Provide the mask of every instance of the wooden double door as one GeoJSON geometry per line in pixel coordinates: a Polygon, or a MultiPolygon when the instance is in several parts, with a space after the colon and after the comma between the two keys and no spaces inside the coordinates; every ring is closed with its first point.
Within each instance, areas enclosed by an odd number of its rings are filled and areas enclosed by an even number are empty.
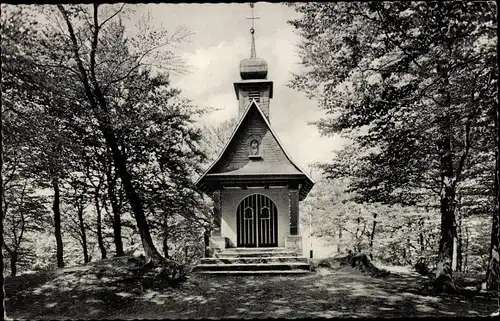
{"type": "Polygon", "coordinates": [[[261,194],[252,194],[243,199],[240,203],[237,209],[237,247],[278,247],[278,211],[276,206],[270,198],[261,194]]]}

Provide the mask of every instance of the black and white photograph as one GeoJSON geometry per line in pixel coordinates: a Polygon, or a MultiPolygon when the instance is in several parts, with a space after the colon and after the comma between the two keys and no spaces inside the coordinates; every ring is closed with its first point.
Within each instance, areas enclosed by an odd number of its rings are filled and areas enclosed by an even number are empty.
{"type": "Polygon", "coordinates": [[[7,3],[1,3],[1,147],[2,277],[3,317],[7,320],[261,319],[442,318],[497,318],[500,312],[500,109],[498,105],[498,2],[486,1],[185,2],[85,2],[7,3]]]}

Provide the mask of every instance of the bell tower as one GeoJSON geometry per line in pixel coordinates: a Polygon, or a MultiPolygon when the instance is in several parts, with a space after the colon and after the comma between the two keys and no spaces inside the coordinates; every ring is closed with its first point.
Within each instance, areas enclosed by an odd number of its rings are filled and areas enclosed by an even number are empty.
{"type": "Polygon", "coordinates": [[[240,63],[240,73],[241,81],[234,83],[234,86],[236,97],[239,101],[239,117],[241,117],[246,108],[252,100],[255,100],[263,113],[269,121],[269,108],[270,100],[273,95],[273,82],[268,80],[267,79],[268,68],[267,63],[264,59],[257,58],[255,46],[255,37],[254,20],[259,19],[258,17],[254,17],[253,8],[253,3],[250,5],[252,9],[252,17],[247,19],[252,19],[252,26],[250,30],[251,38],[251,49],[250,58],[242,60],[240,63]]]}

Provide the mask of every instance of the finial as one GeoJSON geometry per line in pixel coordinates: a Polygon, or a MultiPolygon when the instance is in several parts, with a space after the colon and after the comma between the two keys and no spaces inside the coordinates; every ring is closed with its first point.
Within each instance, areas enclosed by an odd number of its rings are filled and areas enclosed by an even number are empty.
{"type": "Polygon", "coordinates": [[[266,79],[268,70],[266,60],[262,59],[256,57],[255,41],[255,37],[254,35],[255,31],[254,24],[254,20],[261,18],[257,17],[254,17],[254,13],[253,9],[254,7],[254,3],[250,3],[250,7],[252,10],[252,14],[251,18],[246,18],[252,20],[252,24],[250,29],[251,37],[251,49],[250,58],[245,59],[240,62],[240,73],[242,80],[259,79],[266,79]]]}
{"type": "Polygon", "coordinates": [[[258,17],[254,17],[254,12],[253,7],[254,9],[254,3],[250,3],[250,7],[252,10],[252,17],[246,19],[250,19],[252,22],[252,26],[250,30],[251,36],[252,34],[251,47],[251,57],[249,58],[256,58],[255,40],[254,35],[255,31],[254,26],[254,20],[261,19],[258,17]]]}

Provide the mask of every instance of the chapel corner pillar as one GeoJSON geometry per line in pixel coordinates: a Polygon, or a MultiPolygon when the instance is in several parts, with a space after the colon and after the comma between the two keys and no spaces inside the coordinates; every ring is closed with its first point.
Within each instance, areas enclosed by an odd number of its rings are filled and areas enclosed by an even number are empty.
{"type": "Polygon", "coordinates": [[[285,247],[289,250],[295,253],[300,256],[302,255],[302,238],[299,234],[299,190],[295,188],[290,188],[289,192],[290,210],[290,229],[289,234],[285,238],[285,247]]]}
{"type": "Polygon", "coordinates": [[[289,193],[290,207],[290,235],[299,235],[299,190],[297,189],[291,189],[289,193]]]}
{"type": "Polygon", "coordinates": [[[209,239],[209,243],[206,248],[205,257],[216,257],[217,253],[222,252],[225,248],[225,239],[222,235],[221,230],[222,206],[221,195],[221,190],[213,191],[212,198],[214,203],[213,212],[213,227],[209,239]]]}
{"type": "Polygon", "coordinates": [[[212,236],[221,236],[221,229],[222,207],[221,192],[222,191],[218,190],[213,192],[213,198],[214,204],[213,213],[214,213],[213,217],[214,227],[212,231],[212,236]]]}

